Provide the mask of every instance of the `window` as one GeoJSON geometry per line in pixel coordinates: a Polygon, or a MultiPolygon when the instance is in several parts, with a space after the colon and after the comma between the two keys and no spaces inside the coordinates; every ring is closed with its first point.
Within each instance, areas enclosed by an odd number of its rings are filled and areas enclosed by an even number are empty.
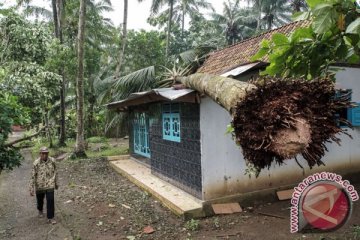
{"type": "MultiPolygon", "coordinates": [[[[356,107],[339,109],[335,116],[337,123],[338,121],[338,126],[343,127],[347,126],[345,124],[339,121],[339,119],[345,119],[351,123],[354,127],[360,126],[360,103],[353,103],[357,106],[356,107]]],[[[352,97],[352,90],[350,89],[340,89],[336,91],[335,99],[341,96],[347,98],[351,101],[352,97]]]]}
{"type": "MultiPolygon", "coordinates": [[[[342,109],[338,109],[335,115],[335,121],[337,122],[337,126],[342,127],[346,127],[347,125],[343,122],[340,120],[343,119],[347,120],[347,115],[348,109],[346,108],[340,108],[342,109]]],[[[353,92],[349,89],[337,89],[335,93],[335,99],[342,98],[348,98],[351,102],[352,93],[353,92]]]]}
{"type": "Polygon", "coordinates": [[[163,138],[163,139],[171,141],[180,142],[180,106],[177,102],[172,104],[163,104],[162,116],[163,138]]]}
{"type": "Polygon", "coordinates": [[[360,125],[360,103],[355,103],[356,105],[356,107],[350,108],[348,109],[347,116],[349,122],[355,127],[359,127],[360,125]]]}

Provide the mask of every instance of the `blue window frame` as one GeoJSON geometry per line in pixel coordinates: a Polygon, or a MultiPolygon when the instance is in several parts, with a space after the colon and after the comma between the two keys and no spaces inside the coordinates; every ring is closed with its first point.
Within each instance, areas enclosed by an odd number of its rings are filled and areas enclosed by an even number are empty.
{"type": "MultiPolygon", "coordinates": [[[[352,126],[356,127],[360,126],[360,103],[353,103],[357,106],[356,107],[339,109],[335,116],[336,121],[338,122],[338,126],[343,127],[347,126],[346,125],[339,121],[339,117],[345,119],[352,124],[352,126]]],[[[351,102],[352,98],[352,90],[350,89],[338,89],[340,90],[336,90],[335,98],[342,96],[340,95],[345,95],[351,102]]]]}
{"type": "Polygon", "coordinates": [[[181,140],[180,136],[181,132],[181,128],[180,109],[180,105],[177,103],[169,104],[163,104],[162,115],[162,123],[163,135],[163,139],[171,141],[180,142],[181,140]]]}
{"type": "Polygon", "coordinates": [[[360,103],[354,103],[358,106],[351,108],[349,108],[347,113],[348,121],[355,127],[359,127],[360,125],[360,103]]]}

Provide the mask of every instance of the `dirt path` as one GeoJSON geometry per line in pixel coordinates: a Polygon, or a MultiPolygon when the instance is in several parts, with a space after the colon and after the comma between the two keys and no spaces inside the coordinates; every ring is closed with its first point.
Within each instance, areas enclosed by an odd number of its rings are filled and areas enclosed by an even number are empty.
{"type": "MultiPolygon", "coordinates": [[[[71,240],[138,240],[142,239],[163,240],[196,240],[200,239],[213,240],[223,239],[260,240],[337,240],[342,239],[351,240],[360,239],[360,200],[354,203],[351,219],[345,226],[335,232],[312,234],[290,234],[289,229],[289,201],[284,201],[266,204],[254,203],[253,208],[245,208],[242,213],[227,215],[220,215],[202,219],[187,225],[185,221],[175,216],[158,201],[115,172],[104,158],[98,158],[78,160],[65,160],[57,163],[60,187],[55,195],[57,224],[53,226],[46,223],[46,219],[38,219],[35,204],[35,199],[29,196],[28,189],[28,182],[32,159],[29,151],[24,150],[23,154],[26,158],[21,167],[9,172],[4,171],[0,176],[0,240],[43,240],[48,239],[71,240]],[[143,230],[150,225],[155,232],[148,234],[143,230]],[[258,213],[266,213],[281,217],[270,217],[258,213]]],[[[355,188],[360,191],[360,184],[356,184],[355,188]]]]}
{"type": "Polygon", "coordinates": [[[72,239],[70,232],[62,224],[61,219],[57,218],[60,222],[55,225],[46,224],[46,218],[38,218],[35,202],[35,197],[30,197],[28,190],[28,183],[32,160],[31,155],[29,150],[24,150],[22,153],[25,158],[21,167],[17,168],[10,172],[3,171],[0,177],[0,239],[33,240],[43,240],[72,239]]]}

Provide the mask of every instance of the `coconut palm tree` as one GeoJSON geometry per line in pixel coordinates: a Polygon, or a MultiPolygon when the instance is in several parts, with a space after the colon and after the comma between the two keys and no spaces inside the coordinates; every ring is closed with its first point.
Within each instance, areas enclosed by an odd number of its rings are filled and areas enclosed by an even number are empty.
{"type": "MultiPolygon", "coordinates": [[[[175,3],[175,5],[173,9],[173,21],[176,22],[181,25],[181,31],[182,35],[183,35],[185,28],[185,22],[186,16],[188,16],[192,19],[197,16],[201,15],[200,10],[201,9],[209,9],[213,11],[215,11],[213,7],[210,3],[205,0],[179,0],[179,1],[175,3]]],[[[169,14],[170,10],[169,8],[153,16],[152,17],[152,18],[161,19],[167,19],[170,13],[169,14]]]]}
{"type": "Polygon", "coordinates": [[[84,87],[83,83],[84,79],[84,53],[85,31],[85,27],[86,5],[85,0],[80,0],[80,11],[79,16],[77,50],[78,64],[76,84],[77,102],[77,123],[76,142],[74,152],[75,156],[81,157],[86,156],[85,150],[84,127],[84,87]]]}
{"type": "Polygon", "coordinates": [[[128,0],[124,0],[124,4],[123,19],[122,27],[121,44],[121,49],[119,53],[118,62],[115,73],[115,78],[118,78],[120,75],[120,71],[122,64],[125,52],[126,45],[127,39],[127,27],[128,9],[128,0]]]}
{"type": "MultiPolygon", "coordinates": [[[[253,11],[257,17],[257,25],[256,32],[260,32],[263,29],[271,30],[274,27],[279,27],[285,24],[290,22],[291,20],[292,5],[286,0],[249,0],[246,2],[251,3],[253,11]]],[[[292,0],[297,1],[299,0],[292,0]]]]}
{"type": "Polygon", "coordinates": [[[31,3],[34,1],[30,0],[16,0],[16,4],[18,8],[19,7],[22,6],[24,11],[25,16],[35,16],[35,18],[39,18],[40,16],[50,20],[53,16],[52,12],[47,9],[48,8],[38,6],[31,3]]]}
{"type": "Polygon", "coordinates": [[[291,3],[291,5],[293,12],[307,11],[308,7],[306,1],[304,0],[292,0],[291,3]]]}
{"type": "Polygon", "coordinates": [[[267,28],[267,30],[271,30],[274,27],[279,27],[288,23],[291,21],[291,15],[292,11],[291,4],[289,4],[289,1],[285,0],[268,0],[264,1],[263,11],[262,12],[264,15],[263,19],[265,24],[267,28]]]}
{"type": "Polygon", "coordinates": [[[214,11],[212,4],[205,0],[181,0],[175,10],[176,11],[178,11],[181,15],[181,31],[183,36],[186,15],[189,15],[191,19],[194,15],[201,15],[200,10],[201,9],[210,10],[214,11]]]}
{"type": "MultiPolygon", "coordinates": [[[[174,12],[174,8],[175,4],[180,0],[152,0],[152,3],[150,11],[151,13],[150,17],[154,17],[159,14],[160,9],[166,5],[168,5],[169,9],[168,7],[167,25],[166,52],[166,56],[169,56],[170,41],[170,37],[172,28],[172,24],[174,12]]],[[[137,0],[140,2],[145,1],[143,0],[137,0]]]]}
{"type": "MultiPolygon", "coordinates": [[[[61,82],[60,95],[60,127],[59,146],[65,146],[66,134],[65,117],[66,113],[65,98],[66,83],[64,66],[61,66],[61,70],[60,68],[59,73],[60,74],[62,78],[61,82]]],[[[59,39],[61,45],[62,43],[63,45],[63,21],[65,14],[64,12],[65,0],[52,0],[51,2],[54,27],[55,36],[59,39]]]]}
{"type": "Polygon", "coordinates": [[[224,2],[223,14],[213,13],[212,12],[211,16],[214,21],[222,26],[224,34],[225,34],[228,44],[233,44],[237,41],[242,40],[251,36],[255,32],[256,24],[256,16],[251,8],[240,8],[240,0],[235,0],[233,1],[229,0],[226,2],[224,2]]]}

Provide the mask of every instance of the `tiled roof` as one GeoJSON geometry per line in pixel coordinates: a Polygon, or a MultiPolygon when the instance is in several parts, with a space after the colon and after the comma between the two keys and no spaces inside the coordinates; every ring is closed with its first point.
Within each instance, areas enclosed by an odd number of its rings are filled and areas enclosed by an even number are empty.
{"type": "MultiPolygon", "coordinates": [[[[257,53],[260,47],[260,44],[263,39],[270,39],[274,33],[280,33],[284,34],[288,36],[296,29],[300,27],[305,27],[309,26],[310,22],[308,21],[298,21],[283,26],[279,28],[266,32],[254,37],[245,40],[220,50],[215,51],[211,53],[202,66],[198,69],[197,73],[207,73],[217,75],[219,75],[241,65],[246,64],[251,62],[251,57],[257,53]]],[[[264,57],[263,61],[267,61],[267,57],[264,57]]]]}

